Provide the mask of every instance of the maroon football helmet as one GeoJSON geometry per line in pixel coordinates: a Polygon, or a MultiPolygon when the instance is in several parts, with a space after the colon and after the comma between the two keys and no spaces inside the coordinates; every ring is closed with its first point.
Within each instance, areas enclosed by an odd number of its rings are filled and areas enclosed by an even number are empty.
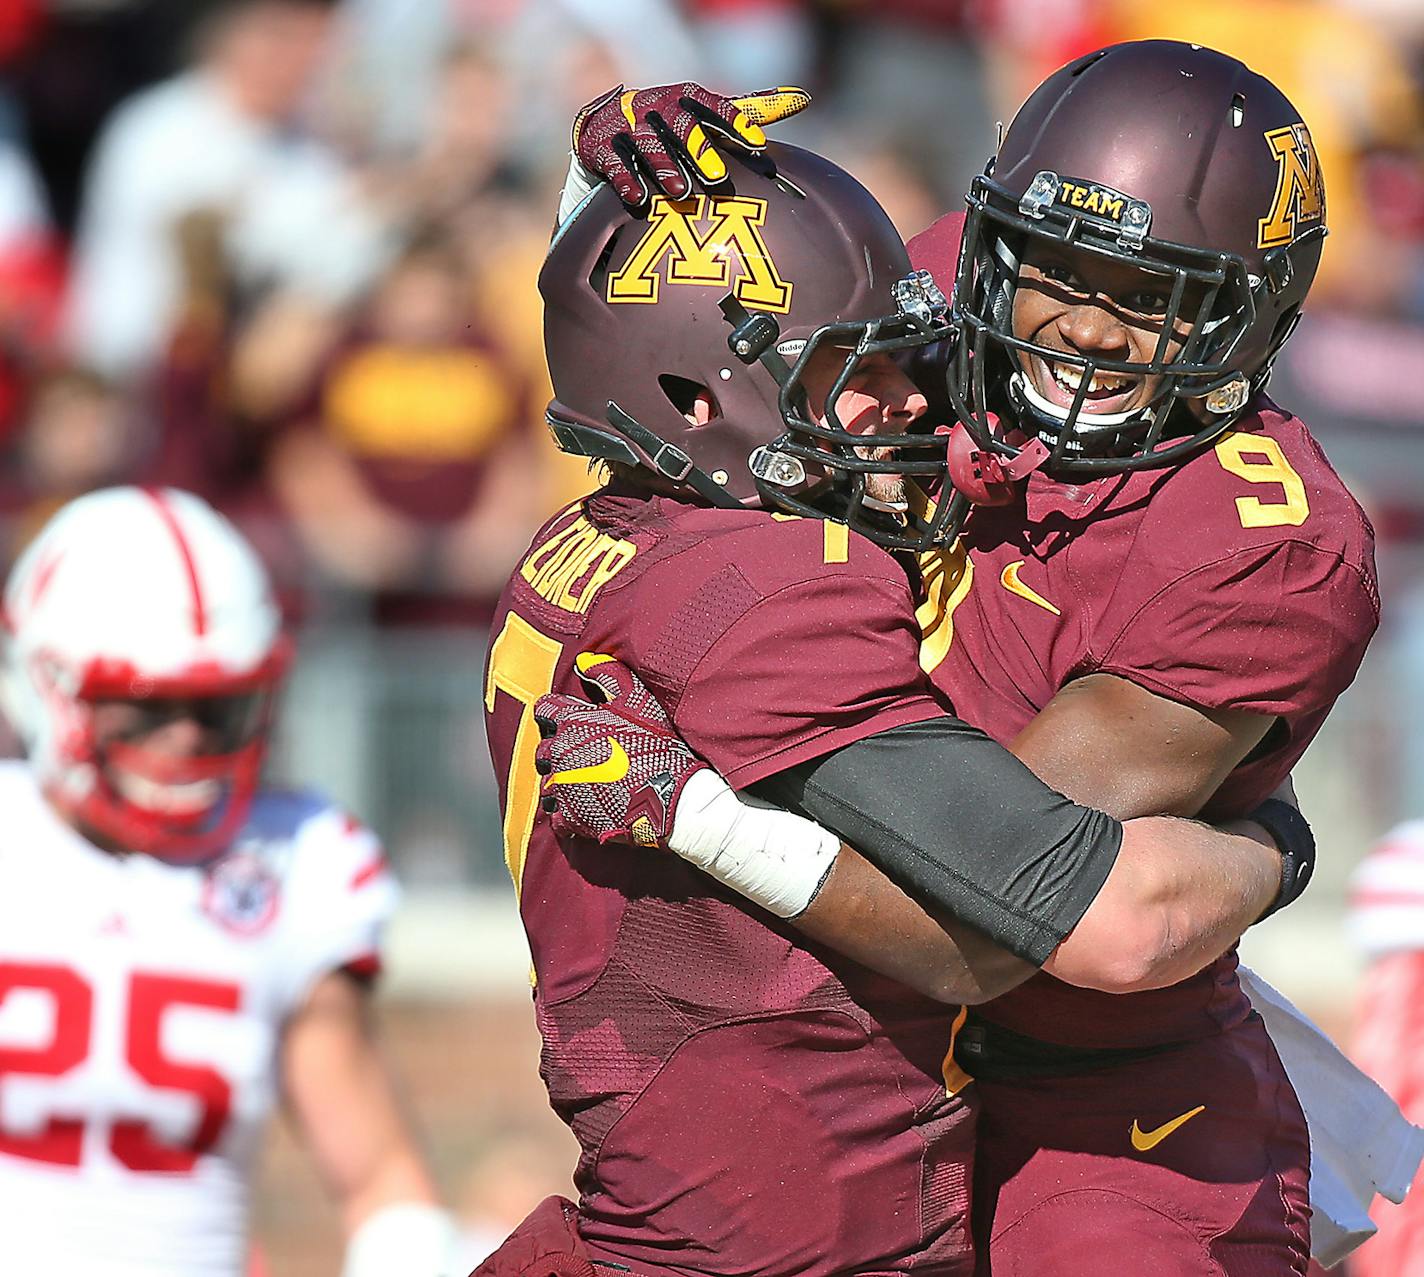
{"type": "Polygon", "coordinates": [[[545,306],[545,347],[555,395],[546,418],[561,450],[644,468],[723,507],[752,505],[844,521],[883,545],[917,549],[953,540],[948,507],[929,518],[886,510],[866,495],[866,474],[943,475],[944,442],[927,433],[875,436],[873,460],[864,437],[846,430],[832,405],[863,358],[932,344],[949,337],[945,299],[925,273],[912,274],[900,235],[876,200],[844,170],[811,152],[770,143],[762,156],[729,154],[729,186],[675,202],[656,196],[645,212],[630,212],[606,184],[590,195],[557,232],[539,279],[545,306]],[[846,350],[843,369],[829,395],[824,426],[811,419],[802,385],[802,374],[813,352],[827,345],[846,350]],[[686,415],[696,401],[709,406],[710,421],[694,426],[686,415]]]}
{"type": "Polygon", "coordinates": [[[1018,111],[985,173],[972,182],[952,312],[963,338],[949,368],[949,392],[957,414],[984,449],[1012,457],[1026,438],[1046,447],[1049,472],[1087,476],[1169,465],[1226,431],[1267,378],[1275,355],[1294,328],[1317,267],[1326,228],[1323,180],[1310,136],[1298,112],[1275,86],[1234,59],[1197,45],[1157,40],[1114,45],[1077,59],[1048,78],[1018,111]],[[1146,363],[1049,348],[1012,331],[1015,291],[1025,257],[1041,256],[1048,245],[1132,266],[1162,301],[1156,350],[1146,363]],[[1121,384],[1123,377],[1157,378],[1148,397],[1124,412],[1094,412],[1089,391],[1121,384]],[[1070,402],[1053,403],[1036,389],[1020,360],[1043,357],[1070,402]],[[1167,344],[1187,324],[1191,332],[1174,357],[1167,344]]]}

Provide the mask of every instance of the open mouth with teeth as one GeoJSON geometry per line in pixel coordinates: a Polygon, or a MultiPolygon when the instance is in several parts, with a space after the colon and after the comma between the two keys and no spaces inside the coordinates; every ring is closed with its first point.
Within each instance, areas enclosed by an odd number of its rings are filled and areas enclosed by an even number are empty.
{"type": "MultiPolygon", "coordinates": [[[[1140,405],[1146,378],[1140,375],[1100,371],[1094,373],[1083,396],[1081,414],[1087,416],[1125,413],[1140,405]]],[[[1033,354],[1030,358],[1030,375],[1034,388],[1050,404],[1063,409],[1065,413],[1072,408],[1083,382],[1084,368],[1033,354]]]]}
{"type": "Polygon", "coordinates": [[[182,819],[194,819],[210,811],[223,798],[224,786],[219,780],[206,779],[183,783],[172,783],[156,781],[129,771],[115,771],[111,777],[113,785],[123,798],[138,808],[158,815],[182,819]]]}

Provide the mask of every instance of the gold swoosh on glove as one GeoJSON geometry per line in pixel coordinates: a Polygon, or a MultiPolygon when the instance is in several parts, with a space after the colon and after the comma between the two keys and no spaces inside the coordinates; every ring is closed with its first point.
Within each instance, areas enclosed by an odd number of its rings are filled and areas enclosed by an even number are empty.
{"type": "Polygon", "coordinates": [[[608,742],[610,749],[609,758],[601,763],[553,773],[548,778],[548,784],[564,784],[585,783],[590,784],[615,783],[623,779],[630,771],[630,761],[627,752],[617,740],[610,736],[608,742]]]}

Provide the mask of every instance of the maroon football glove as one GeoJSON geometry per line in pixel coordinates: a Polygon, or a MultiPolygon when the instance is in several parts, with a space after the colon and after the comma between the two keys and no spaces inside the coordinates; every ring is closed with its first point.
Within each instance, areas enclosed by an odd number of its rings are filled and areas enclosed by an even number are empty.
{"type": "Polygon", "coordinates": [[[577,672],[597,704],[562,694],[545,694],[535,704],[534,717],[543,738],[536,749],[535,769],[545,777],[543,807],[551,813],[554,832],[600,841],[619,841],[647,847],[666,847],[678,799],[688,779],[706,766],[674,732],[661,705],[631,670],[609,656],[585,652],[576,659],[577,672]]]}
{"type": "Polygon", "coordinates": [[[716,185],[727,178],[727,167],[712,143],[714,137],[755,152],[767,143],[761,125],[784,119],[804,109],[811,99],[801,88],[779,87],[736,98],[722,97],[692,82],[626,91],[621,84],[580,109],[573,125],[573,150],[582,167],[610,182],[625,205],[638,208],[659,192],[673,199],[685,198],[698,186],[716,185]]]}

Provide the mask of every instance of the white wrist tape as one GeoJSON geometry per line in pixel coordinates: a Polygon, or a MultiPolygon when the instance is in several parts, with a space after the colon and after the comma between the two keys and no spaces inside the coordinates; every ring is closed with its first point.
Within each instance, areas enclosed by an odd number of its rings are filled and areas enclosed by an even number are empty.
{"type": "Polygon", "coordinates": [[[422,1203],[408,1202],[389,1205],[374,1212],[357,1227],[347,1243],[341,1277],[390,1277],[393,1273],[406,1277],[463,1277],[469,1266],[459,1255],[459,1231],[451,1214],[438,1206],[422,1203]]]}
{"type": "Polygon", "coordinates": [[[723,884],[781,918],[794,918],[809,906],[828,875],[841,846],[839,837],[805,818],[736,792],[712,769],[703,769],[689,778],[678,801],[674,824],[667,841],[671,850],[723,884]]]}
{"type": "Polygon", "coordinates": [[[603,185],[602,179],[582,165],[574,152],[570,152],[570,165],[560,196],[556,226],[562,227],[577,210],[580,204],[603,185]]]}

